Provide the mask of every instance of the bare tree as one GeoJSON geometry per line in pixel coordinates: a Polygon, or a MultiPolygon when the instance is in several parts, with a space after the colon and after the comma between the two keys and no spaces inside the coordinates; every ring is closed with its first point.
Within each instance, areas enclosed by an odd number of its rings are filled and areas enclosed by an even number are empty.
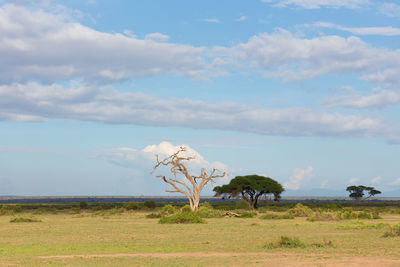
{"type": "Polygon", "coordinates": [[[158,175],[157,177],[162,179],[165,182],[171,185],[175,190],[166,190],[166,192],[177,192],[185,195],[188,199],[192,210],[195,211],[198,209],[200,200],[200,194],[205,185],[209,182],[216,178],[221,178],[227,175],[225,172],[221,173],[218,169],[213,168],[209,174],[202,168],[199,176],[190,174],[186,165],[185,164],[191,160],[196,159],[190,156],[184,157],[180,154],[187,150],[186,147],[180,147],[180,149],[176,152],[170,156],[160,161],[158,155],[156,155],[156,159],[157,163],[153,169],[153,173],[159,166],[171,166],[170,170],[173,175],[173,178],[167,178],[162,175],[158,175]],[[178,180],[177,175],[182,174],[187,182],[178,180]]]}

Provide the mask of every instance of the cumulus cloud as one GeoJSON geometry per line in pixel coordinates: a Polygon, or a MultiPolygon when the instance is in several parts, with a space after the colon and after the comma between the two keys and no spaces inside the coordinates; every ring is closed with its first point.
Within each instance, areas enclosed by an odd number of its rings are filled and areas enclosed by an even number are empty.
{"type": "MultiPolygon", "coordinates": [[[[149,175],[156,163],[156,155],[158,155],[160,160],[168,157],[179,150],[180,147],[185,147],[186,151],[179,155],[185,157],[193,157],[194,159],[185,163],[190,173],[195,175],[199,175],[202,167],[208,172],[215,168],[220,171],[229,173],[232,169],[227,165],[219,161],[211,162],[207,161],[202,155],[189,146],[184,144],[177,146],[174,145],[169,142],[164,141],[157,145],[157,144],[150,145],[141,150],[133,148],[125,147],[118,148],[111,150],[98,152],[97,158],[99,158],[120,166],[133,169],[137,172],[140,171],[149,175]]],[[[161,166],[161,168],[157,169],[157,172],[167,176],[171,174],[168,168],[161,166]]],[[[213,181],[217,184],[225,183],[229,178],[227,176],[217,180],[213,181]]]]}
{"type": "Polygon", "coordinates": [[[218,47],[214,48],[214,52],[219,55],[224,55],[227,61],[239,67],[250,67],[259,71],[267,77],[272,77],[280,79],[284,81],[296,81],[314,78],[329,73],[343,74],[354,73],[359,73],[363,79],[371,81],[394,85],[400,88],[400,77],[399,73],[400,67],[400,50],[392,50],[372,47],[357,37],[353,36],[346,38],[334,35],[309,38],[302,38],[294,35],[287,31],[281,29],[272,34],[264,33],[251,37],[248,42],[239,44],[230,48],[224,47],[218,47]]]}
{"type": "Polygon", "coordinates": [[[371,95],[364,96],[356,95],[342,95],[328,98],[321,102],[328,107],[336,107],[359,108],[384,108],[389,106],[396,105],[400,103],[400,94],[392,91],[387,90],[383,90],[378,92],[371,95]]]}
{"type": "Polygon", "coordinates": [[[287,189],[296,190],[300,189],[304,183],[310,180],[315,176],[313,167],[309,166],[308,168],[304,169],[300,169],[298,168],[294,169],[293,174],[288,181],[284,183],[284,187],[287,189]]]}
{"type": "Polygon", "coordinates": [[[389,184],[391,185],[400,185],[400,177],[398,177],[398,178],[394,180],[394,181],[389,184]]]}
{"type": "Polygon", "coordinates": [[[375,35],[392,36],[396,36],[400,35],[400,28],[392,27],[393,26],[379,27],[346,27],[339,25],[327,22],[319,22],[312,24],[312,26],[319,27],[336,29],[349,32],[358,35],[375,35]]]}
{"type": "Polygon", "coordinates": [[[356,178],[354,177],[349,179],[348,183],[353,184],[358,182],[359,180],[359,178],[356,178]]]}
{"type": "Polygon", "coordinates": [[[391,17],[400,17],[400,5],[392,2],[384,2],[378,6],[378,12],[384,15],[391,17]]]}
{"type": "Polygon", "coordinates": [[[378,176],[374,178],[371,180],[371,182],[373,185],[377,185],[381,184],[382,180],[382,177],[380,176],[378,176]]]}
{"type": "Polygon", "coordinates": [[[274,7],[279,7],[281,8],[289,6],[294,6],[306,9],[317,9],[325,7],[330,8],[340,8],[357,9],[363,7],[370,4],[370,0],[260,0],[263,2],[268,3],[272,3],[274,7]]]}
{"type": "Polygon", "coordinates": [[[31,120],[66,119],[111,123],[132,124],[148,126],[174,126],[199,129],[215,129],[248,132],[267,135],[306,136],[373,137],[386,137],[390,129],[377,119],[354,115],[331,114],[306,108],[294,108],[268,109],[245,104],[225,102],[219,103],[209,103],[197,100],[173,98],[165,99],[137,92],[120,92],[107,87],[93,87],[77,84],[67,87],[57,84],[43,85],[32,83],[5,85],[0,86],[0,119],[10,121],[14,118],[31,120]]]}
{"type": "Polygon", "coordinates": [[[211,23],[218,23],[221,21],[217,18],[206,18],[204,19],[203,20],[203,21],[211,23]]]}
{"type": "Polygon", "coordinates": [[[237,21],[238,21],[238,22],[247,20],[247,16],[244,16],[244,15],[235,20],[237,21]]]}
{"type": "Polygon", "coordinates": [[[170,36],[160,33],[150,33],[152,34],[147,34],[145,37],[146,40],[150,40],[162,42],[168,41],[169,37],[170,36]]]}
{"type": "Polygon", "coordinates": [[[182,157],[193,157],[193,160],[188,161],[188,165],[192,167],[211,169],[214,168],[219,169],[222,171],[227,171],[230,167],[220,162],[210,162],[204,159],[202,155],[188,145],[184,144],[176,146],[169,142],[164,141],[159,144],[148,145],[141,150],[133,149],[135,148],[123,147],[108,151],[99,152],[99,157],[116,164],[132,168],[143,168],[151,171],[156,162],[156,155],[158,155],[160,160],[168,157],[178,151],[181,147],[185,147],[187,150],[180,154],[182,157]]]}
{"type": "Polygon", "coordinates": [[[26,7],[7,4],[0,8],[0,83],[6,83],[36,80],[50,82],[80,78],[91,81],[105,81],[110,82],[133,78],[162,74],[181,75],[199,79],[207,77],[207,65],[203,57],[204,48],[178,44],[166,43],[168,36],[158,33],[148,34],[145,39],[138,39],[134,36],[117,33],[100,32],[76,22],[61,14],[54,14],[41,10],[32,10],[26,7]]]}

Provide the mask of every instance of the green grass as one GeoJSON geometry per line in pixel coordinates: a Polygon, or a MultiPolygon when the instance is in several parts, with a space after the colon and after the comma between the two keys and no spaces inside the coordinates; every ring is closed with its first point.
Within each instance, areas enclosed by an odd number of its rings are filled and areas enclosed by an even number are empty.
{"type": "MultiPolygon", "coordinates": [[[[398,248],[400,237],[382,238],[389,225],[394,229],[400,221],[400,214],[383,214],[381,219],[361,223],[350,221],[319,221],[311,222],[303,217],[287,220],[261,220],[257,218],[214,218],[206,219],[207,224],[158,224],[159,219],[150,219],[145,216],[153,211],[122,211],[117,208],[117,212],[111,212],[106,215],[94,212],[82,211],[78,214],[70,214],[66,212],[53,214],[47,213],[36,215],[41,223],[9,223],[15,217],[11,215],[0,216],[0,266],[174,266],[238,266],[295,265],[302,262],[306,266],[341,266],[352,265],[347,263],[354,262],[359,265],[394,266],[400,262],[400,252],[398,248]],[[281,246],[267,250],[264,245],[280,240],[282,236],[295,237],[306,246],[291,248],[281,246]],[[117,254],[124,253],[125,256],[101,257],[40,258],[38,256],[72,255],[117,254]],[[181,253],[178,257],[167,253],[181,253]]],[[[33,214],[24,212],[17,215],[24,218],[31,218],[33,214]]]]}

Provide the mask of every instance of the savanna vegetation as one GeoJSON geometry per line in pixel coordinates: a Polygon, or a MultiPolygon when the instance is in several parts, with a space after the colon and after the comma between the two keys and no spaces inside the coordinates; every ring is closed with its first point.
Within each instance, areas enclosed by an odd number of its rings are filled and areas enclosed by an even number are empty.
{"type": "Polygon", "coordinates": [[[201,202],[196,212],[186,202],[153,202],[97,203],[2,204],[0,208],[0,266],[204,266],[241,265],[260,266],[272,265],[279,266],[400,266],[400,253],[398,246],[400,239],[400,203],[368,201],[360,202],[274,202],[261,200],[256,211],[251,209],[246,201],[201,202]]]}

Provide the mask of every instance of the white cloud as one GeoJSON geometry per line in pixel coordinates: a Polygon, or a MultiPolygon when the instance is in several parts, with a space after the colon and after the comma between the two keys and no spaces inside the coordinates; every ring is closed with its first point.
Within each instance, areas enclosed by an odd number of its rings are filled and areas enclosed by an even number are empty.
{"type": "Polygon", "coordinates": [[[348,182],[351,184],[357,183],[359,180],[359,178],[358,178],[352,177],[354,178],[350,178],[348,182]]]}
{"type": "Polygon", "coordinates": [[[218,23],[221,21],[217,18],[206,18],[204,19],[203,20],[203,21],[211,23],[218,23]]]}
{"type": "Polygon", "coordinates": [[[378,12],[382,14],[391,17],[400,17],[400,5],[392,2],[385,2],[379,5],[378,6],[378,12]]]}
{"type": "Polygon", "coordinates": [[[392,36],[396,36],[400,35],[400,28],[396,28],[391,26],[381,27],[346,27],[339,25],[331,23],[325,22],[318,22],[313,24],[312,25],[312,26],[328,28],[336,29],[349,32],[358,35],[375,35],[392,36]]]}
{"type": "Polygon", "coordinates": [[[391,183],[389,184],[392,185],[400,185],[400,177],[399,177],[396,179],[391,183]]]}
{"type": "Polygon", "coordinates": [[[370,4],[370,0],[261,0],[262,2],[269,3],[273,3],[273,6],[278,7],[296,6],[301,8],[310,9],[317,9],[325,7],[330,8],[341,8],[356,9],[364,7],[370,4]]]}
{"type": "MultiPolygon", "coordinates": [[[[175,146],[169,142],[164,141],[159,144],[150,145],[141,150],[134,149],[136,148],[123,147],[111,150],[98,152],[97,158],[99,158],[120,166],[133,169],[138,172],[142,172],[149,175],[152,171],[156,163],[156,155],[158,155],[160,160],[168,157],[179,150],[180,147],[184,147],[188,150],[179,155],[186,157],[194,157],[194,159],[186,162],[186,166],[192,175],[199,175],[202,167],[208,172],[215,168],[222,172],[226,172],[228,173],[233,169],[223,163],[218,161],[212,162],[207,161],[203,156],[189,146],[184,144],[175,146]]],[[[157,173],[161,173],[165,175],[171,175],[169,168],[161,166],[161,168],[157,169],[157,173]]],[[[225,183],[229,179],[227,175],[226,177],[213,181],[217,184],[225,183]]]]}
{"type": "Polygon", "coordinates": [[[371,182],[373,185],[377,185],[381,184],[382,180],[382,177],[380,176],[378,176],[374,178],[371,180],[371,182]]]}
{"type": "Polygon", "coordinates": [[[37,80],[48,82],[81,78],[92,81],[118,81],[126,79],[162,74],[181,75],[193,78],[203,78],[208,77],[207,65],[203,57],[204,48],[195,47],[188,45],[165,43],[168,36],[157,33],[150,34],[143,40],[120,33],[108,33],[95,30],[73,21],[70,17],[60,14],[54,14],[41,10],[34,10],[21,6],[6,4],[0,8],[0,82],[7,83],[20,81],[37,80]]]}
{"type": "Polygon", "coordinates": [[[131,124],[150,126],[174,126],[201,129],[213,129],[248,132],[266,135],[351,137],[385,137],[389,134],[393,134],[388,126],[376,119],[354,115],[331,114],[307,108],[293,108],[271,109],[263,108],[237,103],[224,102],[211,104],[206,102],[188,99],[167,99],[136,92],[121,92],[105,87],[98,88],[76,84],[69,88],[58,84],[44,85],[33,83],[5,85],[0,86],[0,119],[12,121],[17,117],[39,120],[56,119],[72,119],[76,120],[131,124]]]}
{"type": "Polygon", "coordinates": [[[400,94],[392,91],[386,90],[382,90],[374,94],[365,96],[355,95],[342,95],[329,98],[325,99],[322,103],[329,107],[338,107],[359,108],[384,108],[392,105],[396,105],[400,103],[400,94]]]}
{"type": "Polygon", "coordinates": [[[309,166],[308,168],[304,169],[300,169],[298,168],[294,169],[293,174],[288,181],[284,183],[284,187],[287,189],[296,190],[300,189],[304,183],[310,180],[315,176],[313,171],[314,171],[313,167],[309,166]]]}
{"type": "Polygon", "coordinates": [[[238,21],[238,22],[247,20],[247,16],[244,16],[244,15],[235,20],[237,21],[238,21]]]}
{"type": "Polygon", "coordinates": [[[146,40],[151,40],[155,41],[164,42],[168,41],[169,37],[170,36],[160,33],[152,33],[150,34],[146,34],[145,37],[146,40]]]}
{"type": "Polygon", "coordinates": [[[251,37],[247,43],[242,43],[229,48],[223,47],[214,47],[214,53],[219,56],[225,56],[227,62],[235,66],[245,68],[252,68],[261,72],[264,76],[278,78],[284,81],[295,81],[309,79],[329,73],[342,74],[359,73],[362,78],[370,81],[393,85],[400,88],[400,50],[392,50],[380,48],[374,48],[370,46],[357,37],[353,36],[346,38],[333,35],[316,37],[308,39],[298,37],[285,30],[280,29],[276,32],[271,34],[264,33],[251,37]]]}

